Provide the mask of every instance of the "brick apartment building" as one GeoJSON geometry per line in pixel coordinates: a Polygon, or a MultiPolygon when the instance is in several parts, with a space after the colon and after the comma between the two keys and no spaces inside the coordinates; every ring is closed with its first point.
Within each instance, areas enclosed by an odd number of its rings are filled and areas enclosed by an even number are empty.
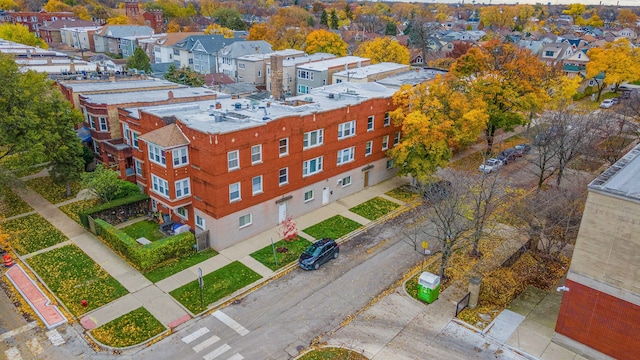
{"type": "Polygon", "coordinates": [[[21,11],[17,12],[6,12],[4,17],[6,22],[9,22],[15,24],[21,24],[28,27],[29,31],[39,35],[39,29],[48,25],[48,24],[58,20],[78,20],[76,16],[71,12],[24,12],[21,11]]]}
{"type": "Polygon", "coordinates": [[[277,225],[288,216],[296,217],[391,177],[396,173],[393,162],[386,157],[386,150],[400,141],[400,128],[391,125],[389,111],[393,109],[392,98],[394,91],[375,83],[362,84],[338,84],[316,89],[306,95],[281,102],[243,99],[224,99],[157,106],[121,108],[119,112],[122,125],[130,133],[140,133],[138,145],[131,148],[137,183],[151,196],[153,209],[169,215],[176,221],[188,224],[198,233],[209,232],[210,247],[220,250],[277,225]]]}
{"type": "Polygon", "coordinates": [[[555,340],[590,358],[638,359],[640,344],[640,223],[640,144],[592,182],[588,188],[589,192],[566,283],[569,290],[564,293],[556,327],[555,340]]]}

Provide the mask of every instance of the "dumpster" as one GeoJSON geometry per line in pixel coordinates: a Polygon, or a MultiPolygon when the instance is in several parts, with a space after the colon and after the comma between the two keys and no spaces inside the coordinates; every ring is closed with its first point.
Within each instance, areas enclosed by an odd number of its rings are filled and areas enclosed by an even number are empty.
{"type": "Polygon", "coordinates": [[[432,273],[428,272],[424,272],[419,276],[418,287],[418,297],[419,299],[428,303],[433,303],[437,299],[439,295],[440,285],[440,277],[432,273]]]}

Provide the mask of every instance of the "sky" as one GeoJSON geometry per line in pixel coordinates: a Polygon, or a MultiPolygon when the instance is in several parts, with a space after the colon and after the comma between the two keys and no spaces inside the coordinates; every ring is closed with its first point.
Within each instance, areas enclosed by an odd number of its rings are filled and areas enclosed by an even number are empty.
{"type": "MultiPolygon", "coordinates": [[[[531,4],[540,3],[545,5],[549,3],[553,5],[563,5],[576,3],[580,3],[586,5],[599,5],[618,6],[616,5],[625,6],[640,6],[640,0],[476,0],[475,3],[478,4],[494,5],[501,4],[515,4],[519,3],[524,4],[531,4]]],[[[459,3],[463,0],[395,0],[393,1],[413,2],[436,3],[459,3]]],[[[472,3],[472,0],[464,0],[465,5],[466,4],[472,3]]]]}

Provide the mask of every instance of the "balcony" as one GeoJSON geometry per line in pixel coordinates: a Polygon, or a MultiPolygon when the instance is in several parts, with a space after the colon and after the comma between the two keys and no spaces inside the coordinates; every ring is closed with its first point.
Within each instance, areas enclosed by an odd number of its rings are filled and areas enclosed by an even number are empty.
{"type": "Polygon", "coordinates": [[[132,148],[129,144],[125,143],[121,137],[120,139],[112,139],[102,142],[103,147],[104,151],[114,156],[114,158],[120,159],[124,159],[132,156],[132,148]]]}

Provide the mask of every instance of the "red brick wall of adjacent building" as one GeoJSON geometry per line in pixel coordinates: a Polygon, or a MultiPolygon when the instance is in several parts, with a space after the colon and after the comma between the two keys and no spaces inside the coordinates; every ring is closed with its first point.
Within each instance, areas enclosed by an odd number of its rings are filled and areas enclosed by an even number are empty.
{"type": "Polygon", "coordinates": [[[601,352],[618,359],[638,359],[640,351],[640,307],[631,303],[567,279],[566,285],[570,290],[564,293],[556,328],[557,332],[601,352]]]}

